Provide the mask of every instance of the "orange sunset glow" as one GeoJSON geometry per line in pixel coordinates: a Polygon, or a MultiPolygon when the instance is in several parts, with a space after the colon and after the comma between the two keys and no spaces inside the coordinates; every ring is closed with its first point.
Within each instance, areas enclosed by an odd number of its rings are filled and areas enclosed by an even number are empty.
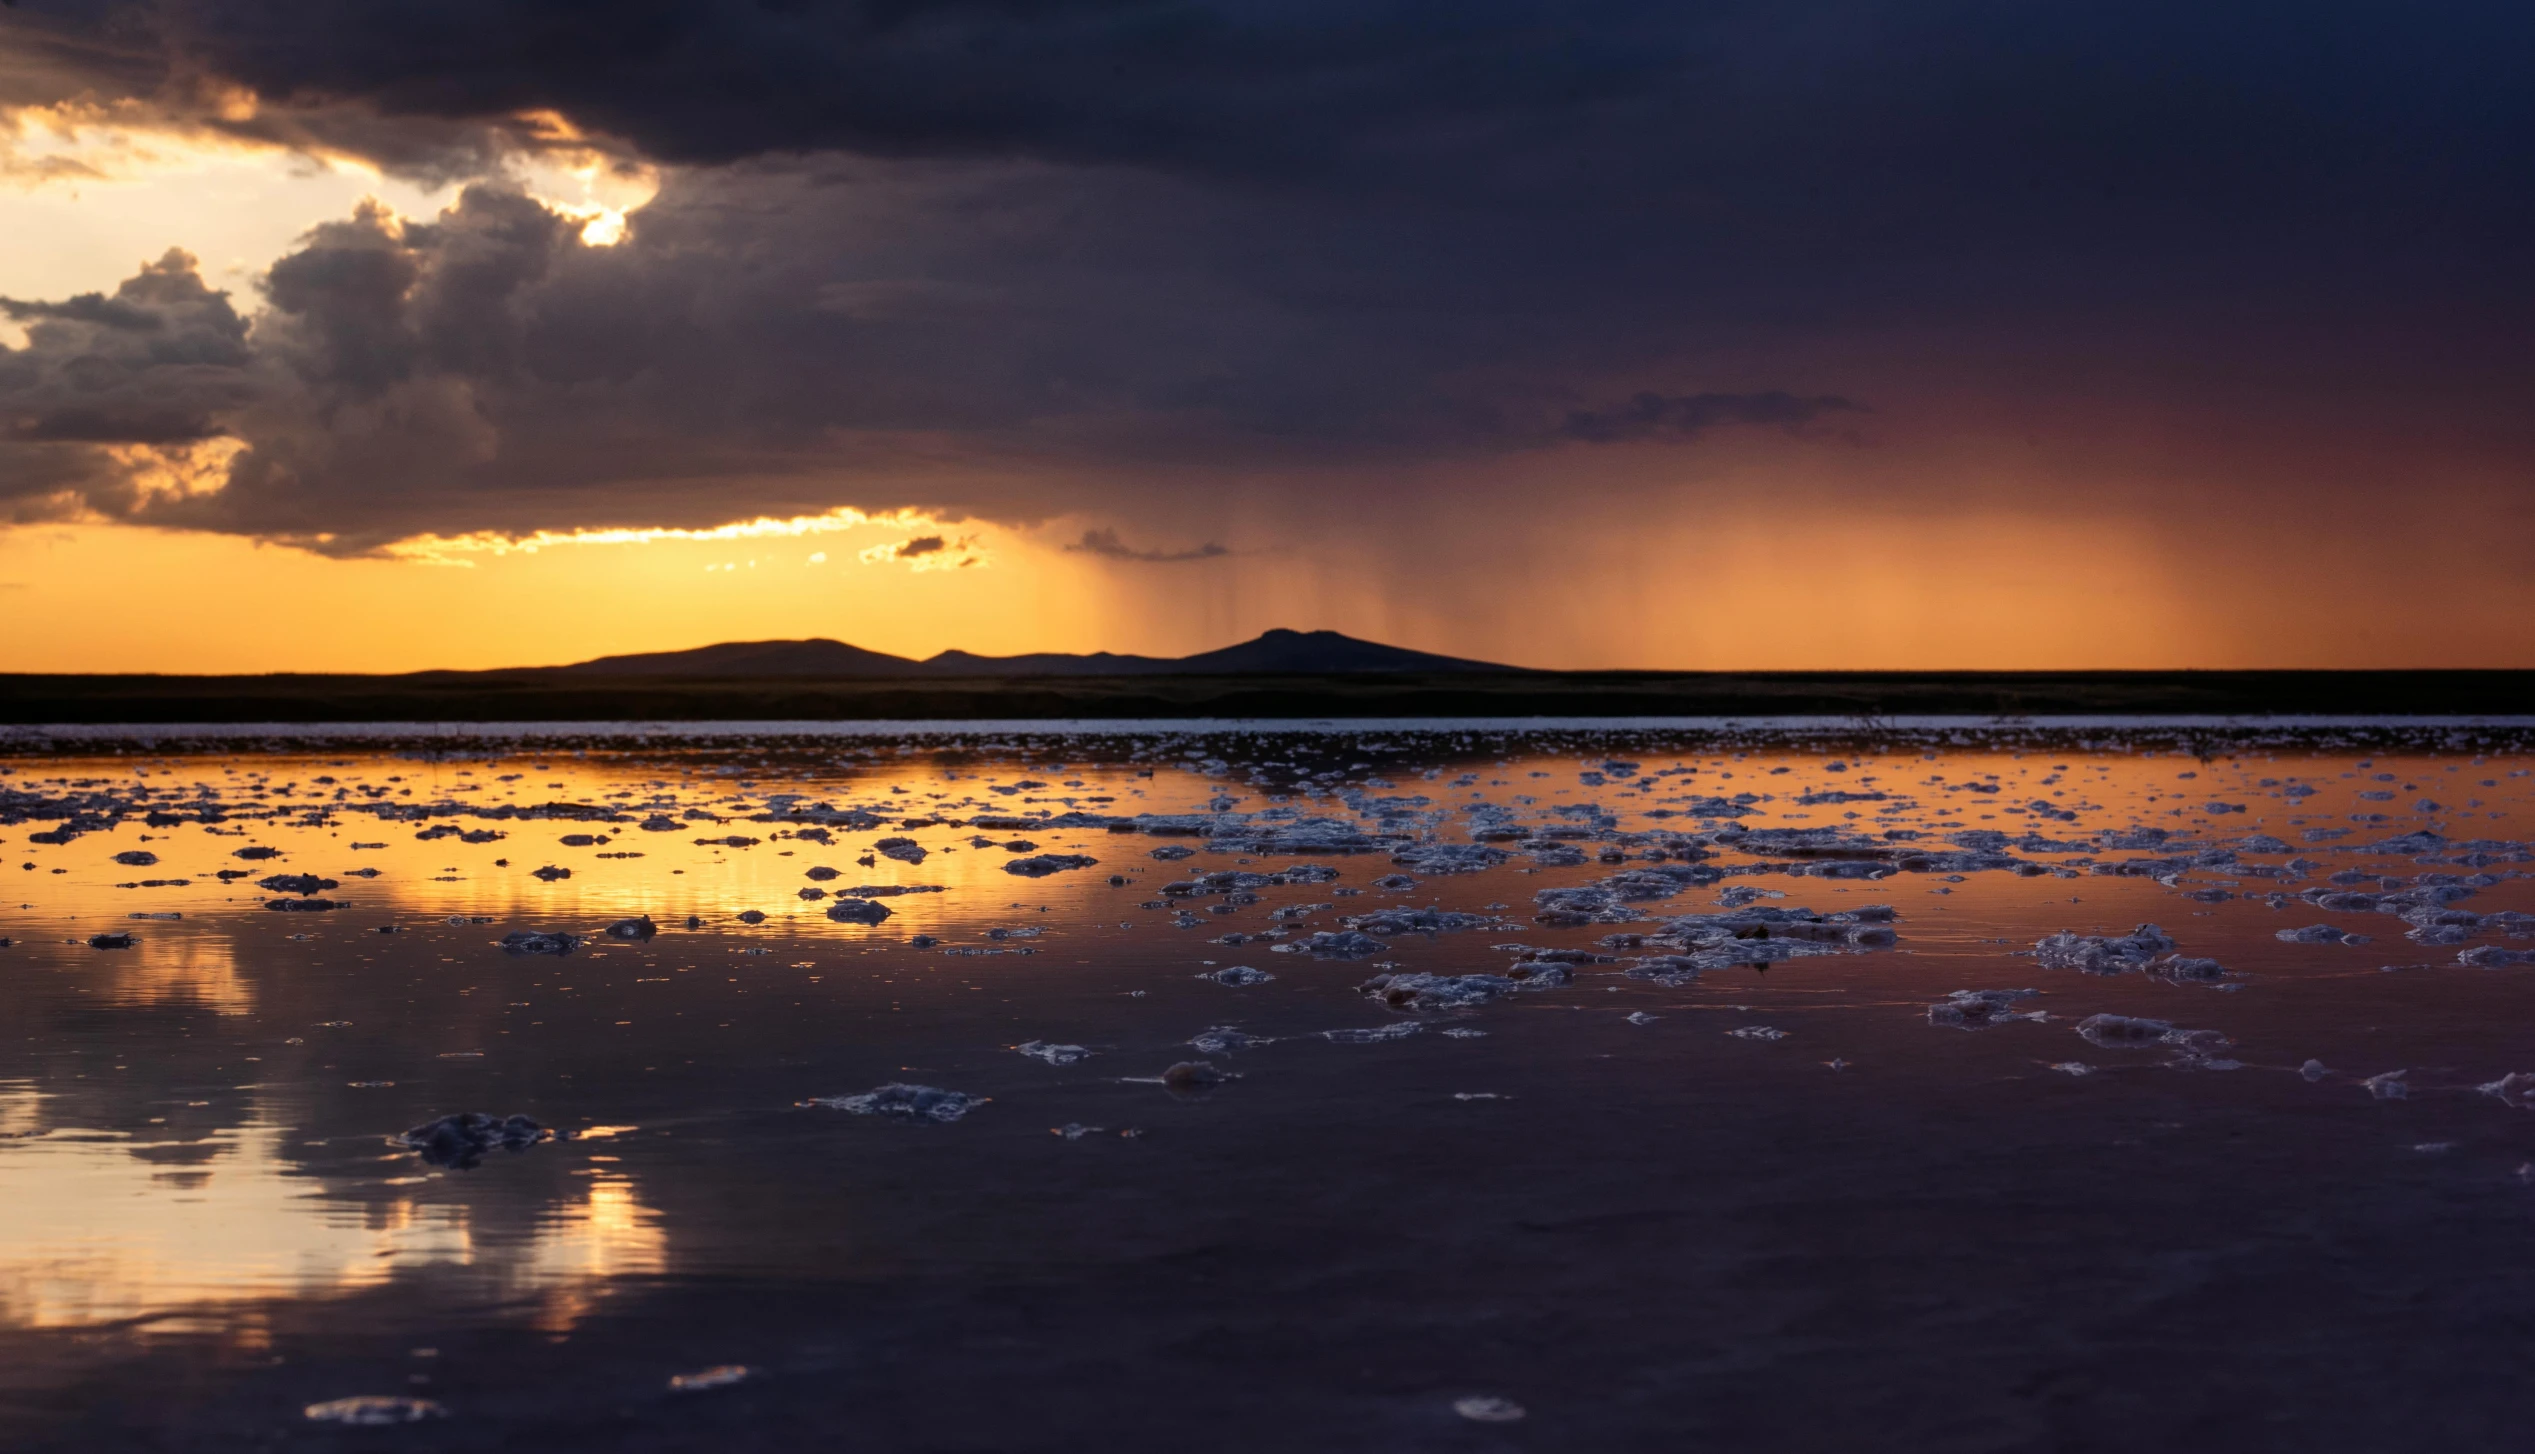
{"type": "MultiPolygon", "coordinates": [[[[1222,286],[1230,240],[1198,274],[1161,269],[1128,294],[1070,263],[1042,275],[944,220],[997,185],[1031,196],[1059,181],[1034,162],[976,174],[839,159],[831,174],[663,159],[562,105],[495,114],[414,141],[476,158],[418,166],[351,124],[341,104],[274,100],[245,83],[123,97],[64,73],[0,114],[0,362],[0,411],[18,419],[0,485],[0,671],[395,671],[532,665],[738,639],[827,635],[879,650],[1193,652],[1278,626],[1335,629],[1443,653],[1536,667],[1757,669],[2530,666],[2527,470],[2494,373],[2438,386],[2393,414],[2369,370],[2398,362],[2444,302],[2355,312],[2345,346],[2235,306],[2102,307],[2082,290],[1971,301],[1940,329],[1903,300],[1772,323],[1735,303],[1605,330],[1610,358],[1436,355],[1411,393],[1246,352],[1300,325],[1293,303],[1222,286]],[[321,274],[394,261],[398,325],[394,383],[326,383],[355,362],[321,274]],[[201,342],[119,332],[112,308],[179,308],[201,342]],[[1176,376],[1144,373],[1179,337],[1210,339],[1176,376]],[[738,206],[769,220],[738,242],[712,230],[738,206]],[[831,333],[832,363],[792,354],[806,331],[831,333]],[[758,362],[681,373],[722,351],[758,362]]],[[[1014,236],[1040,248],[1066,235],[1033,213],[1014,236]]]]}

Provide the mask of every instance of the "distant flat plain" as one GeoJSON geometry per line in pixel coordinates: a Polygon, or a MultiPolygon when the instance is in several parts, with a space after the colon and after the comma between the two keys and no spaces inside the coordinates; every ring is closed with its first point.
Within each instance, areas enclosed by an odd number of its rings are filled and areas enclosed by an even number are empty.
{"type": "Polygon", "coordinates": [[[2130,715],[2513,715],[2535,713],[2535,670],[1910,672],[1445,671],[862,678],[616,675],[559,667],[386,675],[288,673],[226,676],[0,674],[0,724],[445,721],[766,720],[936,720],[1231,717],[1269,718],[1697,716],[2130,715]]]}

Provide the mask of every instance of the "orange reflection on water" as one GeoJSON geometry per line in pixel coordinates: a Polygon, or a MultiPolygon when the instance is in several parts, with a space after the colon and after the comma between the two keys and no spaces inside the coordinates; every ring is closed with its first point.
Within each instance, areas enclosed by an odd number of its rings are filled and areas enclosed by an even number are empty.
{"type": "Polygon", "coordinates": [[[240,971],[233,942],[224,936],[202,935],[170,936],[148,956],[122,955],[106,961],[107,973],[95,988],[105,1001],[122,1006],[197,1005],[224,1016],[250,1015],[257,1005],[253,985],[240,971]]]}
{"type": "Polygon", "coordinates": [[[289,1157],[294,1131],[264,1116],[191,1142],[151,1142],[129,1134],[60,1128],[29,1135],[41,1119],[42,1095],[22,1084],[0,1093],[0,1122],[22,1139],[0,1146],[0,1317],[20,1327],[74,1327],[132,1320],[251,1329],[254,1304],[271,1299],[327,1298],[376,1288],[405,1273],[460,1274],[493,1298],[535,1303],[539,1325],[567,1329],[594,1305],[611,1279],[660,1273],[668,1263],[666,1234],[629,1179],[594,1177],[577,1197],[544,1208],[524,1234],[490,1226],[473,1206],[425,1191],[439,1178],[418,1177],[416,1190],[381,1202],[346,1202],[289,1157]]]}

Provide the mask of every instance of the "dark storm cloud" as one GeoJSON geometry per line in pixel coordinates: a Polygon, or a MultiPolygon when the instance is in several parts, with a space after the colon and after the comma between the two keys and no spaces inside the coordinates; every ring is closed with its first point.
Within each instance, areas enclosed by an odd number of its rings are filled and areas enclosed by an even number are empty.
{"type": "Polygon", "coordinates": [[[25,327],[29,347],[0,354],[0,438],[26,442],[185,443],[218,434],[218,418],[253,397],[247,327],[225,295],[205,288],[190,256],[173,251],[125,282],[111,295],[89,294],[51,303],[0,298],[0,314],[25,327]]]}
{"type": "Polygon", "coordinates": [[[350,101],[390,117],[466,123],[548,108],[634,144],[656,160],[706,164],[783,151],[840,150],[879,155],[968,154],[1176,164],[1217,170],[1318,172],[1375,128],[1398,132],[1475,115],[1571,111],[1598,98],[1641,93],[1681,64],[1680,26],[1646,4],[1336,3],[1332,0],[1195,4],[1171,0],[878,0],[769,4],[706,0],[627,5],[606,0],[459,0],[342,6],[299,0],[172,0],[140,5],[32,0],[20,25],[64,67],[88,66],[116,90],[198,86],[207,77],[245,85],[313,115],[350,101]]]}
{"type": "Polygon", "coordinates": [[[1220,558],[1232,554],[1229,548],[1219,543],[1209,542],[1188,550],[1166,551],[1155,549],[1140,549],[1129,546],[1114,528],[1095,528],[1085,532],[1079,541],[1064,546],[1065,551],[1143,563],[1173,563],[1220,558]]]}
{"type": "MultiPolygon", "coordinates": [[[[217,430],[245,443],[223,491],[186,497],[93,494],[80,503],[164,524],[246,532],[357,552],[409,534],[643,523],[709,524],[742,515],[910,505],[1021,520],[1183,498],[1185,470],[1232,458],[1309,467],[1339,461],[1397,462],[1557,445],[1570,405],[1557,379],[1470,374],[1508,314],[1467,309],[1456,286],[1424,296],[1408,277],[1370,314],[1348,301],[1352,253],[1293,250],[1265,277],[1224,266],[1242,240],[1296,229],[1291,199],[1185,202],[1168,183],[1124,172],[1085,177],[1024,163],[981,177],[968,167],[855,163],[680,172],[618,248],[581,246],[573,224],[514,190],[478,185],[435,221],[400,221],[376,210],[318,227],[269,269],[245,346],[183,391],[221,406],[184,415],[183,438],[217,430]],[[1180,226],[1167,247],[1136,238],[1163,214],[1180,226]],[[975,226],[981,204],[999,209],[993,229],[975,226]]],[[[49,341],[0,359],[1,372],[54,358],[49,341]]]]}
{"type": "MultiPolygon", "coordinates": [[[[2288,202],[2356,218],[2360,192],[2395,193],[2440,213],[2524,213],[2506,182],[2526,157],[2532,102],[2517,81],[2535,57],[2535,15],[2500,3],[2209,3],[2205,0],[1708,0],[867,0],[757,4],[734,0],[377,0],[352,6],[319,0],[31,0],[7,21],[14,44],[122,93],[240,83],[309,117],[361,109],[427,140],[546,108],[666,161],[707,164],[776,153],[1025,157],[1447,198],[1600,194],[1603,213],[1690,208],[1762,241],[1850,221],[1886,233],[1965,213],[2047,227],[2174,203],[2249,219],[2288,202]]],[[[384,127],[365,144],[393,160],[401,144],[384,127]]]]}
{"type": "Polygon", "coordinates": [[[843,3],[167,0],[141,5],[29,0],[0,17],[0,96],[129,98],[200,126],[361,154],[423,176],[479,175],[562,134],[523,113],[556,111],[619,155],[675,164],[621,247],[588,249],[550,212],[501,185],[474,188],[447,218],[402,224],[371,214],[323,226],[269,272],[246,352],[187,373],[139,369],[106,315],[25,314],[51,333],[0,359],[0,404],[24,454],[0,489],[58,499],[88,469],[51,439],[192,439],[214,424],[249,445],[219,496],[124,502],[150,518],[362,548],[415,531],[717,520],[759,511],[915,504],[1027,519],[1175,501],[1191,464],[1266,473],[1570,448],[1597,456],[1769,435],[1791,451],[1873,400],[1879,426],[1944,427],[1886,402],[1923,358],[1987,351],[2021,387],[2174,395],[2216,415],[2239,403],[2340,422],[2358,396],[2391,421],[2419,401],[2513,388],[2529,282],[2535,12],[2521,7],[1986,0],[1592,0],[843,3]],[[2435,359],[2388,341],[2427,316],[2456,319],[2435,359]],[[264,98],[253,117],[214,102],[241,85],[264,98]],[[68,402],[75,378],[100,380],[89,415],[68,402]],[[2197,368],[2225,376],[2189,391],[2166,380],[2197,368]]]}

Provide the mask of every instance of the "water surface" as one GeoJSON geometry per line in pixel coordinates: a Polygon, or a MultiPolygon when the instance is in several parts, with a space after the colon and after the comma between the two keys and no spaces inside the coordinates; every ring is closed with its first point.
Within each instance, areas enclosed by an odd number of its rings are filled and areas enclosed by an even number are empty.
{"type": "Polygon", "coordinates": [[[12,1032],[0,1060],[0,1413],[22,1447],[1071,1449],[1186,1439],[1225,1449],[2514,1448],[2534,1401],[2517,1378],[2534,1281],[2535,1141],[2512,1072],[2529,1071],[2528,755],[2473,732],[2245,736],[1892,732],[1883,737],[1487,731],[1405,725],[1370,731],[727,739],[129,746],[0,762],[0,988],[12,1032]],[[398,1133],[465,1111],[532,1117],[552,1138],[437,1166],[398,1133]],[[977,1098],[955,1121],[855,1113],[846,1098],[898,1084],[977,1098]],[[357,1395],[419,1400],[412,1426],[347,1430],[305,1410],[357,1395]],[[561,956],[500,947],[527,932],[577,936],[561,956]],[[876,924],[829,917],[845,898],[887,909],[876,924]]]}

